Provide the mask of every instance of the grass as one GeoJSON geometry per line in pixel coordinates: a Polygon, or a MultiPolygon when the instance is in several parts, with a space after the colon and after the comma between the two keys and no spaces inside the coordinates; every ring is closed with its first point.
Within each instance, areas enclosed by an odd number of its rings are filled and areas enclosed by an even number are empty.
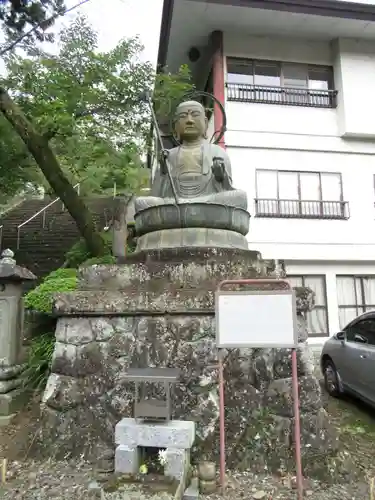
{"type": "Polygon", "coordinates": [[[46,333],[34,338],[31,342],[27,363],[27,367],[24,373],[24,385],[32,389],[41,390],[45,387],[50,371],[53,352],[54,351],[55,339],[54,335],[50,333],[46,333]]]}

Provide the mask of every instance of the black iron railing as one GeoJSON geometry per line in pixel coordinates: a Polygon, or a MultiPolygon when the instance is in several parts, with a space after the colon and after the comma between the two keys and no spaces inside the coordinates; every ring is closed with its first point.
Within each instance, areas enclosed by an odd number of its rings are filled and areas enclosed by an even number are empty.
{"type": "Polygon", "coordinates": [[[309,201],[266,199],[255,199],[256,213],[256,217],[290,218],[323,219],[349,219],[349,207],[348,202],[342,201],[309,201]]]}
{"type": "Polygon", "coordinates": [[[227,83],[227,98],[229,101],[246,102],[252,102],[310,107],[327,108],[336,108],[337,90],[314,90],[286,87],[274,87],[235,83],[227,83]]]}

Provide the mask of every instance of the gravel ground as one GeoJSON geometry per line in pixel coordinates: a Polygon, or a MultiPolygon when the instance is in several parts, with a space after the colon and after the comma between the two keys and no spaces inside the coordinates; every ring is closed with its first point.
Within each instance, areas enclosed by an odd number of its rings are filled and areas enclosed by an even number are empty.
{"type": "MultiPolygon", "coordinates": [[[[29,458],[34,437],[39,429],[38,410],[38,401],[35,401],[28,409],[18,416],[11,426],[0,428],[0,458],[6,457],[8,461],[6,485],[0,485],[0,500],[26,500],[63,499],[80,500],[96,498],[93,486],[97,479],[89,465],[81,461],[56,462],[51,459],[42,463],[29,458]]],[[[325,485],[315,481],[306,481],[305,496],[314,500],[374,500],[370,495],[370,481],[375,475],[375,454],[373,450],[375,439],[375,413],[351,400],[337,401],[331,398],[325,398],[326,407],[339,431],[342,451],[350,456],[360,472],[357,481],[346,484],[325,485]]],[[[250,473],[228,473],[226,500],[250,499],[267,500],[296,500],[295,479],[288,477],[256,476],[250,473]]],[[[123,485],[117,493],[106,493],[103,499],[108,500],[124,499],[129,500],[171,500],[171,495],[166,493],[150,494],[143,493],[133,486],[123,485]]],[[[206,498],[214,500],[222,498],[219,492],[206,498]]]]}

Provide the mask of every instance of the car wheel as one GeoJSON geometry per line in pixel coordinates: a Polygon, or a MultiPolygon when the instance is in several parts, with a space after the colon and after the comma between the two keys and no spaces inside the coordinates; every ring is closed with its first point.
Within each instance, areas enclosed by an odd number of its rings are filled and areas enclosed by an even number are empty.
{"type": "Polygon", "coordinates": [[[331,396],[335,397],[339,397],[341,394],[338,372],[334,364],[331,360],[327,360],[324,365],[324,377],[325,387],[327,391],[331,396]]]}

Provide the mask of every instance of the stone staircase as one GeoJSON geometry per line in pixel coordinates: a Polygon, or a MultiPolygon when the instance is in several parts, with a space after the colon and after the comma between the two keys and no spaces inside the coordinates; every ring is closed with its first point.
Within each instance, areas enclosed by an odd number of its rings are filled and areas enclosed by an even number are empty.
{"type": "MultiPolygon", "coordinates": [[[[63,209],[62,202],[59,200],[52,203],[52,199],[36,200],[25,201],[4,215],[0,220],[2,237],[0,241],[0,249],[9,248],[15,252],[15,257],[18,264],[26,267],[30,270],[40,279],[62,265],[65,260],[65,254],[80,237],[75,223],[67,211],[63,209]],[[27,221],[29,221],[19,230],[19,226],[27,221]],[[34,215],[42,211],[38,216],[34,215]]],[[[112,197],[103,197],[87,200],[87,203],[100,229],[104,228],[108,223],[112,213],[112,197]]]]}

